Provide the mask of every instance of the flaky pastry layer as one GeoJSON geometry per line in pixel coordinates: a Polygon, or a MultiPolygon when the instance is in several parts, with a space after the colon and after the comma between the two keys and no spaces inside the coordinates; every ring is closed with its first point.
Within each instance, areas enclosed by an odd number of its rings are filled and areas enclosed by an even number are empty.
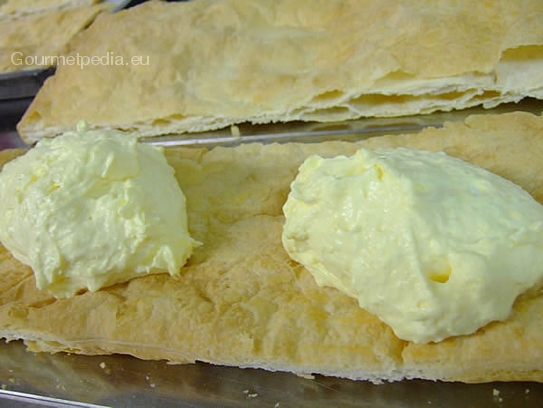
{"type": "Polygon", "coordinates": [[[31,15],[52,11],[66,10],[80,7],[89,6],[97,3],[101,0],[4,0],[0,5],[0,21],[8,21],[13,20],[31,15]]]}
{"type": "Polygon", "coordinates": [[[113,127],[146,136],[212,130],[243,122],[262,123],[297,121],[339,121],[361,117],[410,115],[465,108],[478,105],[490,107],[528,97],[543,98],[543,4],[540,0],[479,2],[450,0],[437,2],[430,7],[426,0],[326,0],[322,1],[294,0],[200,0],[180,3],[150,2],[100,19],[73,43],[73,52],[81,55],[103,57],[103,63],[84,66],[63,66],[47,82],[18,126],[19,132],[28,143],[71,129],[79,120],[86,119],[92,127],[113,127]]]}
{"type": "MultiPolygon", "coordinates": [[[[3,12],[15,11],[13,1],[3,5],[4,9],[0,8],[0,73],[14,72],[32,69],[43,69],[56,66],[59,56],[65,56],[69,51],[69,42],[79,33],[92,23],[98,14],[112,8],[109,3],[93,4],[97,2],[65,2],[65,6],[57,9],[52,1],[46,1],[33,5],[37,7],[44,6],[44,10],[38,9],[23,15],[16,14],[17,18],[2,15],[3,12]]],[[[24,4],[18,4],[23,8],[24,4]]]]}
{"type": "MultiPolygon", "coordinates": [[[[222,365],[260,368],[301,373],[313,373],[374,381],[416,378],[471,382],[510,381],[522,380],[543,381],[543,293],[534,290],[518,299],[508,321],[491,323],[472,335],[455,337],[436,344],[418,345],[398,339],[389,327],[372,315],[359,308],[355,300],[334,289],[318,287],[310,274],[300,265],[290,259],[281,245],[282,208],[299,165],[310,154],[317,153],[326,156],[354,153],[360,147],[368,148],[406,146],[436,151],[441,150],[486,168],[521,185],[539,201],[543,201],[543,118],[528,113],[470,116],[465,122],[449,123],[442,129],[429,128],[417,134],[376,137],[355,143],[335,141],[311,144],[248,144],[233,148],[167,148],[167,157],[187,198],[190,233],[202,243],[177,278],[164,274],[140,278],[92,293],[88,292],[69,299],[58,300],[36,289],[32,271],[18,262],[2,247],[0,254],[0,338],[24,340],[30,350],[90,354],[123,353],[146,359],[164,359],[177,363],[201,361],[222,365]]],[[[19,153],[5,150],[0,156],[4,162],[19,153]]]]}

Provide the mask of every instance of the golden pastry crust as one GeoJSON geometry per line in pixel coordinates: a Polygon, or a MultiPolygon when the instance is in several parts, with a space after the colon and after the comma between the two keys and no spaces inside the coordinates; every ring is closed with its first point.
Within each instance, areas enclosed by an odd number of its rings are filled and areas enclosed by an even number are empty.
{"type": "Polygon", "coordinates": [[[61,10],[65,10],[80,7],[89,6],[97,3],[101,0],[5,0],[0,3],[0,21],[7,21],[31,15],[50,11],[61,10]]]}
{"type": "MultiPolygon", "coordinates": [[[[232,148],[167,148],[167,157],[187,198],[190,233],[202,243],[177,278],[164,274],[140,278],[92,293],[88,292],[70,299],[58,300],[36,289],[32,272],[15,260],[2,248],[0,255],[0,335],[8,339],[23,338],[30,350],[90,354],[124,353],[147,359],[165,359],[179,363],[203,361],[215,364],[321,374],[374,381],[418,378],[473,382],[529,380],[543,382],[543,293],[535,291],[519,299],[509,320],[490,324],[471,335],[452,338],[436,344],[418,345],[398,339],[389,327],[374,316],[359,308],[355,300],[334,289],[318,287],[309,272],[288,257],[281,244],[283,222],[282,207],[299,165],[308,155],[316,153],[328,156],[353,153],[360,147],[408,146],[430,150],[442,150],[491,170],[521,185],[543,203],[543,118],[524,112],[504,115],[472,116],[464,122],[446,124],[442,129],[429,128],[417,134],[377,137],[355,143],[335,141],[311,144],[250,144],[232,148]]],[[[0,156],[5,162],[16,153],[1,152],[0,156]]]]}
{"type": "Polygon", "coordinates": [[[0,21],[0,72],[11,72],[41,68],[48,68],[56,65],[56,58],[69,52],[69,41],[90,24],[99,13],[110,8],[107,3],[85,7],[62,9],[58,10],[54,9],[11,20],[0,21]]]}
{"type": "Polygon", "coordinates": [[[293,121],[338,121],[360,117],[409,115],[481,105],[491,107],[503,102],[516,101],[528,96],[542,99],[543,4],[540,0],[479,2],[447,0],[429,6],[425,0],[329,0],[314,2],[303,0],[201,0],[181,3],[150,2],[100,19],[74,43],[74,49],[82,55],[123,57],[123,64],[99,64],[85,67],[63,66],[44,86],[17,128],[27,142],[59,134],[84,119],[93,127],[113,127],[149,136],[216,129],[243,122],[263,123],[293,121]]]}

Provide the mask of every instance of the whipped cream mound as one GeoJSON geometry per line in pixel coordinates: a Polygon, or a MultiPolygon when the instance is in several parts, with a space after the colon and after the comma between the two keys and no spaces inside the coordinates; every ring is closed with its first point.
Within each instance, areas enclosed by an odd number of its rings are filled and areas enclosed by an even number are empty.
{"type": "Polygon", "coordinates": [[[445,154],[404,148],[371,151],[361,150],[351,157],[341,156],[329,159],[311,155],[302,165],[283,209],[286,219],[282,238],[284,247],[291,257],[305,266],[319,285],[333,287],[357,299],[360,307],[377,316],[391,327],[399,338],[419,343],[437,342],[451,336],[469,334],[492,321],[508,319],[517,295],[541,283],[543,276],[543,207],[517,185],[481,168],[445,154]]]}
{"type": "Polygon", "coordinates": [[[162,149],[137,142],[137,138],[112,130],[89,131],[84,123],[80,123],[76,132],[68,132],[54,139],[43,139],[25,154],[6,164],[0,174],[0,241],[15,257],[33,269],[38,288],[48,291],[58,298],[70,297],[85,289],[95,291],[103,287],[152,273],[168,272],[174,276],[187,261],[197,243],[188,233],[185,197],[174,175],[174,169],[167,163],[162,149]]]}

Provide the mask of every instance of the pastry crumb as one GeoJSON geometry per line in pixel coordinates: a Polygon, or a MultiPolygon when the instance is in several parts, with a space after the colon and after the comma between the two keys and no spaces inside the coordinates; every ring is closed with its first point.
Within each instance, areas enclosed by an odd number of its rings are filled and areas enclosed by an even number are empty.
{"type": "Polygon", "coordinates": [[[315,376],[311,374],[307,373],[296,373],[297,376],[303,378],[312,380],[315,379],[315,376]]]}
{"type": "Polygon", "coordinates": [[[501,397],[500,396],[500,390],[494,388],[493,391],[493,396],[499,403],[503,402],[503,398],[501,397]]]}
{"type": "Polygon", "coordinates": [[[258,393],[252,392],[249,391],[251,390],[246,389],[242,391],[244,392],[242,393],[246,394],[247,398],[256,398],[258,395],[258,393]]]}
{"type": "Polygon", "coordinates": [[[241,135],[239,127],[236,125],[231,125],[230,129],[232,137],[236,139],[237,139],[241,137],[241,135]]]}
{"type": "Polygon", "coordinates": [[[151,379],[150,375],[146,375],[145,378],[146,381],[149,382],[149,386],[152,388],[155,388],[156,387],[156,383],[152,382],[151,383],[151,379]]]}
{"type": "Polygon", "coordinates": [[[107,366],[105,362],[101,362],[99,365],[99,367],[103,370],[104,370],[105,373],[109,375],[111,372],[111,371],[108,366],[107,366]]]}

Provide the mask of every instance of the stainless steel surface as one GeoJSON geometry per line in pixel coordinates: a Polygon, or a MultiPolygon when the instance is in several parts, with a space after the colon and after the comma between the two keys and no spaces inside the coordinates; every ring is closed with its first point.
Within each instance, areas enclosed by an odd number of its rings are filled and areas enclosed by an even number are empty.
{"type": "Polygon", "coordinates": [[[18,148],[25,148],[27,147],[16,131],[0,131],[0,150],[18,148]]]}
{"type": "Polygon", "coordinates": [[[0,101],[8,101],[31,97],[35,96],[43,84],[45,80],[54,73],[54,68],[45,68],[43,69],[34,69],[0,74],[0,101]]]}
{"type": "MultiPolygon", "coordinates": [[[[543,406],[543,384],[525,382],[472,384],[434,382],[417,380],[377,385],[329,377],[303,378],[289,373],[274,373],[261,370],[221,367],[201,363],[173,366],[161,361],[144,361],[128,356],[86,356],[62,354],[30,353],[20,341],[5,343],[0,340],[0,407],[22,406],[27,407],[47,406],[54,407],[95,406],[122,407],[238,407],[373,407],[445,407],[456,408],[514,407],[539,408],[543,406]]],[[[286,125],[239,126],[240,135],[235,134],[229,129],[190,137],[182,136],[152,139],[148,142],[169,145],[234,145],[247,142],[298,141],[312,142],[333,138],[349,140],[389,133],[414,131],[426,126],[441,126],[444,120],[461,120],[469,112],[453,112],[420,117],[388,119],[368,119],[338,124],[297,123],[286,125]]],[[[22,140],[0,117],[0,128],[7,129],[0,133],[0,148],[24,147],[22,140]]],[[[540,113],[543,109],[542,102],[528,101],[520,105],[502,106],[498,112],[519,109],[540,113]]],[[[470,110],[469,113],[487,113],[490,111],[470,110]]]]}
{"type": "Polygon", "coordinates": [[[273,373],[261,370],[220,367],[202,364],[172,366],[160,361],[143,361],[127,356],[90,356],[35,354],[27,352],[21,343],[13,342],[8,344],[0,344],[0,397],[10,403],[14,401],[74,406],[74,402],[113,407],[173,407],[190,406],[209,407],[213,406],[234,407],[310,407],[462,407],[517,407],[534,408],[543,406],[543,384],[527,383],[508,383],[470,384],[417,381],[407,381],[377,385],[334,378],[317,376],[313,380],[285,373],[273,373]]]}

